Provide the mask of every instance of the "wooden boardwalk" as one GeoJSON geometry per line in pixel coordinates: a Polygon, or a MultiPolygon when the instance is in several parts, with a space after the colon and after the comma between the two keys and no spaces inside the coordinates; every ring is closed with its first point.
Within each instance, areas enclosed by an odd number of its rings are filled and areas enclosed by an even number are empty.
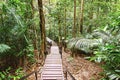
{"type": "Polygon", "coordinates": [[[63,72],[62,61],[60,53],[59,55],[59,50],[58,46],[51,46],[51,51],[49,55],[47,55],[43,69],[43,70],[41,74],[41,80],[64,80],[64,76],[63,72]]]}

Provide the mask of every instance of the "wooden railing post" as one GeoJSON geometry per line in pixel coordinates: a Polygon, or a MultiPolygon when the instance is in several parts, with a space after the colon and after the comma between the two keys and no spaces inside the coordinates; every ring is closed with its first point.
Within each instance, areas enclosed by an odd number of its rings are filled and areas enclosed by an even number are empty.
{"type": "Polygon", "coordinates": [[[76,80],[72,74],[68,71],[67,67],[66,65],[65,76],[66,80],[68,80],[67,76],[68,78],[68,74],[70,76],[72,80],[76,80]]]}
{"type": "Polygon", "coordinates": [[[68,71],[67,72],[70,76],[72,79],[72,80],[76,80],[72,74],[68,71]]]}
{"type": "Polygon", "coordinates": [[[36,71],[35,74],[36,80],[38,80],[37,73],[36,71]]]}
{"type": "Polygon", "coordinates": [[[66,80],[67,80],[67,67],[66,65],[65,72],[65,76],[66,80]]]}
{"type": "Polygon", "coordinates": [[[67,80],[67,69],[65,72],[65,76],[66,80],[67,80]]]}

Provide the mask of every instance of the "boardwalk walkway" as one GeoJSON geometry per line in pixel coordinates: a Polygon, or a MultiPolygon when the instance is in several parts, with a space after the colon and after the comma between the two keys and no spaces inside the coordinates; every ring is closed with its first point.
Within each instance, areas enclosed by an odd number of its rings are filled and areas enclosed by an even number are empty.
{"type": "Polygon", "coordinates": [[[62,61],[60,53],[59,55],[59,50],[58,46],[51,46],[51,51],[49,55],[47,55],[44,66],[43,70],[41,74],[41,80],[64,80],[63,70],[62,65],[62,61]]]}

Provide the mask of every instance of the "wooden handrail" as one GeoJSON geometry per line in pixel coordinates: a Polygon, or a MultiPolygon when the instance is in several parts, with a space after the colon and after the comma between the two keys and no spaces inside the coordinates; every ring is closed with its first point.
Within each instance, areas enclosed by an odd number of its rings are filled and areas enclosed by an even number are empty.
{"type": "Polygon", "coordinates": [[[72,74],[68,71],[67,71],[70,76],[72,79],[72,80],[76,80],[72,74]]]}
{"type": "Polygon", "coordinates": [[[67,77],[68,73],[69,74],[72,80],[76,80],[72,74],[71,74],[67,69],[65,74],[66,76],[66,80],[68,80],[67,77]]]}
{"type": "Polygon", "coordinates": [[[24,76],[18,80],[24,80],[30,76],[34,74],[35,74],[35,76],[36,80],[38,80],[37,75],[38,71],[34,71],[28,74],[29,75],[24,76]]]}

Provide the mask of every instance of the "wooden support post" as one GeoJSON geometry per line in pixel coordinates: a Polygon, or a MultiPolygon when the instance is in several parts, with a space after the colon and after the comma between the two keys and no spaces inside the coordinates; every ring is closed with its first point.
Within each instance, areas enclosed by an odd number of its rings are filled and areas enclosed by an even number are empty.
{"type": "Polygon", "coordinates": [[[67,66],[65,66],[65,79],[67,80],[67,66]]]}
{"type": "Polygon", "coordinates": [[[66,80],[67,80],[67,68],[65,71],[65,76],[66,80]]]}
{"type": "Polygon", "coordinates": [[[35,76],[36,80],[38,80],[37,76],[37,72],[35,72],[35,76]]]}

